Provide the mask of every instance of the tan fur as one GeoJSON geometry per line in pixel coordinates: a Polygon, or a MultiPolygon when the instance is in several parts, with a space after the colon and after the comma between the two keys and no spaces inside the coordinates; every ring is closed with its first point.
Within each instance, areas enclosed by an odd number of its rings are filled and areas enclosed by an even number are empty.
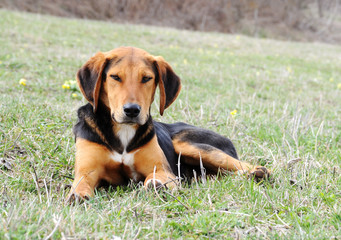
{"type": "Polygon", "coordinates": [[[120,164],[111,161],[111,157],[112,153],[104,146],[84,139],[78,138],[76,142],[76,153],[75,174],[75,178],[72,187],[71,193],[74,193],[83,198],[87,196],[89,197],[93,196],[93,191],[98,185],[102,179],[107,181],[112,184],[120,184],[124,183],[124,179],[122,177],[120,173],[120,164]]]}
{"type": "Polygon", "coordinates": [[[125,58],[120,63],[109,69],[107,76],[109,76],[102,86],[103,87],[101,96],[104,102],[108,102],[111,113],[115,115],[115,119],[118,123],[122,123],[124,115],[122,108],[125,103],[138,103],[141,107],[141,116],[140,125],[144,124],[148,118],[149,108],[152,102],[156,87],[153,80],[155,76],[152,70],[147,67],[145,63],[136,59],[125,58]],[[141,79],[145,76],[153,77],[148,83],[141,83],[141,79]],[[121,78],[122,82],[116,81],[110,78],[110,75],[116,75],[121,78]]]}

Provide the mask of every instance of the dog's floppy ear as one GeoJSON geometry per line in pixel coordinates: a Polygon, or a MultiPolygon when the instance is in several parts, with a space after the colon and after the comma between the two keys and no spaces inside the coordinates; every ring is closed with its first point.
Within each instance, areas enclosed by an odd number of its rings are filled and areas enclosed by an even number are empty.
{"type": "Polygon", "coordinates": [[[160,92],[160,115],[163,115],[164,110],[173,103],[175,99],[176,99],[181,89],[181,83],[180,78],[176,75],[171,67],[162,57],[158,56],[159,57],[155,57],[155,65],[158,71],[158,81],[160,92]]]}
{"type": "Polygon", "coordinates": [[[103,71],[108,61],[105,56],[103,52],[98,52],[85,63],[82,67],[77,73],[77,81],[81,91],[84,96],[90,103],[93,107],[94,113],[97,109],[98,103],[98,98],[101,86],[102,78],[103,71]]]}

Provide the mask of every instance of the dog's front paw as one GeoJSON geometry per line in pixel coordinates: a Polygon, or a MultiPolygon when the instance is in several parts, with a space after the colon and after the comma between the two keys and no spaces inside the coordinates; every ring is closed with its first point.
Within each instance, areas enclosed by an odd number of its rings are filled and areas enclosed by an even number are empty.
{"type": "Polygon", "coordinates": [[[145,189],[157,189],[168,188],[172,189],[176,188],[177,185],[176,178],[175,176],[169,174],[159,173],[152,173],[145,179],[144,184],[145,189]]]}
{"type": "Polygon", "coordinates": [[[89,200],[91,195],[92,194],[85,191],[83,192],[78,192],[71,190],[66,199],[66,202],[71,203],[80,203],[84,201],[85,200],[89,200]]]}
{"type": "Polygon", "coordinates": [[[257,166],[253,168],[253,169],[249,171],[248,176],[251,178],[255,179],[257,182],[262,180],[265,179],[265,180],[269,179],[269,178],[271,174],[270,170],[262,166],[257,166]]]}
{"type": "Polygon", "coordinates": [[[166,187],[160,180],[156,179],[147,179],[149,180],[145,181],[144,185],[145,189],[157,189],[166,188],[166,187]]]}

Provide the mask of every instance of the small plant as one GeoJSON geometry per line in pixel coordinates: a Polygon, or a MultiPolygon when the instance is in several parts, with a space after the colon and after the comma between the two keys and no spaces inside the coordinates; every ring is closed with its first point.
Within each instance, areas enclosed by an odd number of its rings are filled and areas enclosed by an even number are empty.
{"type": "Polygon", "coordinates": [[[19,81],[19,84],[23,86],[26,86],[27,84],[27,80],[25,78],[21,78],[19,81]]]}
{"type": "Polygon", "coordinates": [[[66,90],[67,91],[71,91],[71,97],[76,99],[80,99],[81,97],[80,91],[78,87],[77,81],[73,80],[67,80],[67,82],[66,80],[62,86],[62,88],[66,90]]]}

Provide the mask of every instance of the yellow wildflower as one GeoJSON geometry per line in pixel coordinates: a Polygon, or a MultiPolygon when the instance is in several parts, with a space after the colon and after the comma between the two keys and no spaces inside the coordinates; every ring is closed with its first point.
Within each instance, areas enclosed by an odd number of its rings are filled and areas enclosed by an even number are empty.
{"type": "Polygon", "coordinates": [[[291,73],[292,71],[291,67],[289,65],[287,68],[288,73],[291,73]]]}
{"type": "Polygon", "coordinates": [[[340,82],[337,86],[337,88],[341,90],[341,84],[340,82]]]}
{"type": "Polygon", "coordinates": [[[333,80],[332,76],[329,80],[330,82],[334,82],[334,78],[333,80]]]}
{"type": "Polygon", "coordinates": [[[68,83],[64,83],[62,86],[63,89],[70,89],[70,85],[68,83]]]}
{"type": "Polygon", "coordinates": [[[25,86],[26,86],[27,82],[28,81],[24,78],[22,78],[21,80],[20,78],[19,84],[25,86]]]}
{"type": "Polygon", "coordinates": [[[231,116],[233,117],[237,114],[237,110],[235,108],[234,110],[230,112],[231,116]]]}
{"type": "Polygon", "coordinates": [[[184,59],[183,62],[186,66],[188,63],[187,59],[184,59]]]}
{"type": "Polygon", "coordinates": [[[72,96],[73,98],[77,98],[78,96],[78,94],[77,93],[73,93],[72,96]]]}

